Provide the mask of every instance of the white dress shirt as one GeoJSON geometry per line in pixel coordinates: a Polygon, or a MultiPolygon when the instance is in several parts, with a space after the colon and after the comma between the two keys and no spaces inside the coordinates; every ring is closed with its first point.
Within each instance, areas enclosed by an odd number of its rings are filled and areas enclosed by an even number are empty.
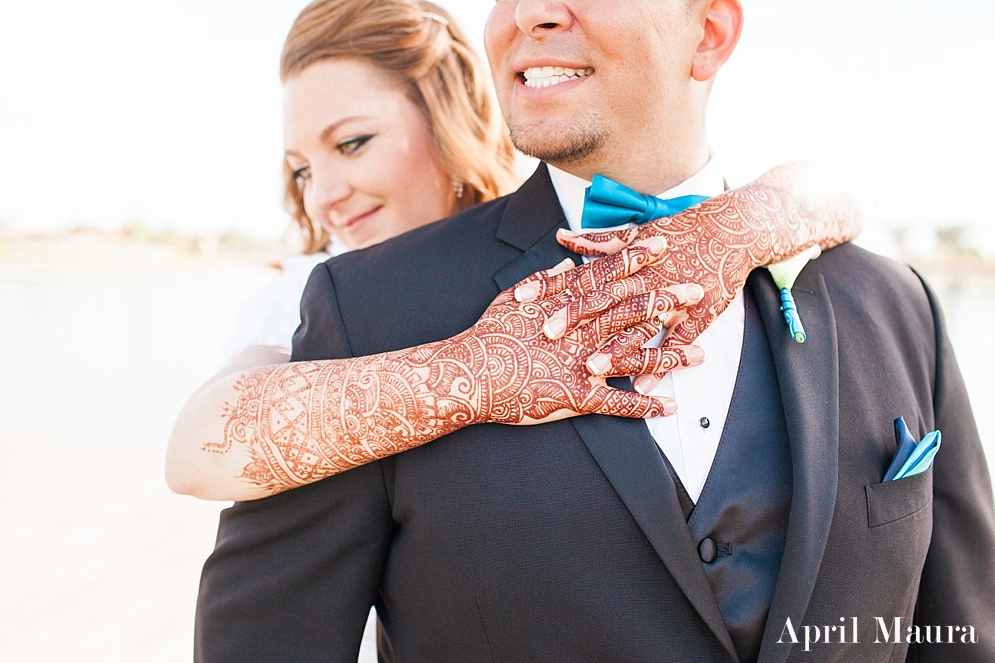
{"type": "MultiPolygon", "coordinates": [[[[745,326],[745,308],[741,292],[729,306],[695,341],[706,353],[705,363],[697,367],[669,372],[650,394],[673,398],[680,408],[674,416],[647,419],[649,431],[678,474],[692,500],[697,502],[709,473],[723,431],[738,373],[745,326]]],[[[573,232],[603,232],[603,230],[582,230],[581,223],[585,190],[591,183],[550,165],[549,174],[570,228],[573,232]]],[[[666,199],[687,195],[715,196],[724,192],[724,180],[716,159],[712,158],[701,171],[675,187],[657,195],[666,199]]],[[[661,335],[647,343],[645,347],[658,347],[661,335]]]]}

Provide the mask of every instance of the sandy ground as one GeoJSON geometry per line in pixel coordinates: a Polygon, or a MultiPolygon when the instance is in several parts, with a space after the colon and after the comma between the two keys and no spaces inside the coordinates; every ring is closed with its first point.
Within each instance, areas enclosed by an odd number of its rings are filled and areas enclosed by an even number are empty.
{"type": "Polygon", "coordinates": [[[176,497],[166,489],[161,472],[163,445],[61,446],[55,448],[4,440],[0,482],[0,520],[3,524],[0,560],[0,660],[10,663],[79,661],[164,662],[189,661],[192,656],[192,627],[200,567],[212,548],[218,512],[226,505],[176,497]]]}
{"type": "MultiPolygon", "coordinates": [[[[203,502],[170,494],[161,476],[162,444],[63,446],[55,448],[6,440],[0,443],[4,459],[0,468],[0,521],[3,527],[0,551],[0,657],[4,663],[118,662],[171,663],[191,660],[193,620],[200,568],[213,546],[218,513],[227,504],[203,502]]],[[[360,662],[375,662],[373,642],[367,642],[360,662]]]]}

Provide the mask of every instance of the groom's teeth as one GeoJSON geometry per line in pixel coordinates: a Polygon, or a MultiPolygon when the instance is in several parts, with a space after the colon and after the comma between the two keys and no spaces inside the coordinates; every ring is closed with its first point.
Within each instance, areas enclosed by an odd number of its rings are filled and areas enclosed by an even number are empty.
{"type": "Polygon", "coordinates": [[[533,88],[543,88],[552,86],[560,83],[579,78],[589,76],[594,72],[593,68],[587,68],[583,70],[563,67],[543,66],[545,67],[532,67],[527,69],[523,72],[525,79],[525,86],[533,88]]]}

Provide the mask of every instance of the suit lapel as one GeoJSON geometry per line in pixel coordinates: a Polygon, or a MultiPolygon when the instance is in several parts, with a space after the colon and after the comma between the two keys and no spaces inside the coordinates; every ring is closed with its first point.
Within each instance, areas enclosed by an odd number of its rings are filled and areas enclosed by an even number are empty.
{"type": "Polygon", "coordinates": [[[783,662],[791,651],[791,645],[777,643],[788,617],[796,625],[802,623],[814,587],[825,549],[835,506],[838,477],[839,422],[839,371],[836,321],[823,277],[811,267],[801,273],[793,292],[809,338],[802,345],[791,339],[780,308],[779,292],[766,270],[755,270],[748,283],[757,302],[771,348],[780,388],[791,449],[793,478],[792,498],[784,552],[759,658],[763,662],[783,662]]]}
{"type": "Polygon", "coordinates": [[[557,243],[555,236],[557,229],[567,227],[566,220],[551,182],[545,164],[540,164],[535,173],[516,193],[509,198],[497,230],[496,238],[524,252],[506,265],[494,275],[494,280],[502,291],[537,271],[549,269],[566,258],[572,258],[579,264],[580,258],[557,243]]]}

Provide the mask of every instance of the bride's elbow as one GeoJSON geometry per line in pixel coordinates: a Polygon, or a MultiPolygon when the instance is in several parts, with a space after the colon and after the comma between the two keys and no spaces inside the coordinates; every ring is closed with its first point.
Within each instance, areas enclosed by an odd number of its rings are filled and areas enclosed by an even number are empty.
{"type": "Polygon", "coordinates": [[[211,486],[204,463],[209,461],[200,447],[182,434],[182,426],[176,426],[167,445],[164,472],[166,484],[171,491],[180,495],[187,495],[202,499],[218,499],[211,496],[211,486]]]}
{"type": "Polygon", "coordinates": [[[195,497],[203,498],[203,487],[200,482],[188,459],[182,458],[171,445],[167,450],[165,469],[165,480],[168,487],[172,492],[181,495],[189,495],[195,497]]]}

